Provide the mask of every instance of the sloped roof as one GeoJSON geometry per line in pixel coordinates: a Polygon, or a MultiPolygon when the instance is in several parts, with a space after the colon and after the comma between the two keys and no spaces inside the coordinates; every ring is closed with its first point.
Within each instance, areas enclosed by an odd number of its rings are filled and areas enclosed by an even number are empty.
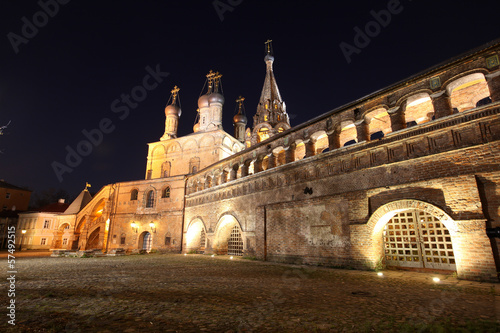
{"type": "Polygon", "coordinates": [[[33,192],[32,191],[27,189],[16,186],[8,183],[2,180],[0,180],[0,188],[12,189],[16,190],[20,190],[29,192],[33,192]]]}
{"type": "Polygon", "coordinates": [[[79,195],[69,206],[64,212],[64,214],[74,214],[78,213],[82,209],[92,200],[92,197],[89,192],[85,188],[79,195]]]}
{"type": "Polygon", "coordinates": [[[70,206],[69,204],[57,202],[58,203],[53,203],[43,207],[39,210],[39,212],[56,213],[61,213],[65,212],[68,207],[70,206]]]}

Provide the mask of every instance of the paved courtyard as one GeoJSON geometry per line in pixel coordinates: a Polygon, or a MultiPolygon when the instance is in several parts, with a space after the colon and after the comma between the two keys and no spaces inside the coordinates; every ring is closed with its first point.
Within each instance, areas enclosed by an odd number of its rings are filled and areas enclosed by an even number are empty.
{"type": "Polygon", "coordinates": [[[227,256],[214,257],[201,255],[164,255],[155,254],[92,258],[61,258],[37,257],[17,259],[16,290],[16,327],[7,324],[6,307],[10,299],[7,294],[7,267],[2,272],[2,292],[0,299],[4,313],[0,328],[2,332],[399,332],[455,332],[462,328],[464,332],[496,332],[499,328],[500,287],[495,284],[460,281],[451,276],[442,275],[439,283],[432,282],[432,278],[439,275],[393,271],[385,271],[381,277],[374,272],[366,272],[274,264],[238,258],[231,261],[227,256]]]}

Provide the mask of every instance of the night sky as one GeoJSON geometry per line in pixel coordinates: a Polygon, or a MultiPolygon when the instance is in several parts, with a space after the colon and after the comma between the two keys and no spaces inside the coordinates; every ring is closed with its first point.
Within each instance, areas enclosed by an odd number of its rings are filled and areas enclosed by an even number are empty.
{"type": "Polygon", "coordinates": [[[293,126],[404,79],[425,69],[500,37],[499,1],[412,1],[408,0],[394,1],[258,1],[242,0],[191,1],[70,1],[55,8],[52,0],[45,0],[52,15],[46,15],[37,1],[4,1],[0,3],[1,60],[0,65],[0,127],[12,121],[0,139],[0,179],[38,191],[54,188],[64,189],[75,196],[89,181],[94,192],[104,185],[115,182],[144,179],[147,155],[147,143],[158,141],[164,132],[164,110],[174,84],[179,86],[182,109],[178,134],[182,136],[192,132],[199,97],[209,69],[223,73],[222,86],[226,102],[224,106],[224,129],[232,135],[233,129],[231,121],[239,94],[244,96],[247,116],[250,121],[255,112],[265,76],[264,41],[273,39],[275,76],[293,126]],[[53,169],[54,161],[66,166],[67,147],[74,150],[85,137],[82,132],[98,128],[103,119],[114,131],[103,134],[101,142],[92,147],[92,152],[58,179],[53,169]],[[161,71],[158,81],[150,80],[147,95],[126,113],[112,108],[126,105],[120,96],[138,92],[148,71],[161,71]],[[368,23],[372,37],[351,54],[349,64],[339,45],[343,42],[355,48],[355,28],[364,31],[368,23]],[[385,26],[373,23],[377,14],[385,26]],[[37,32],[29,27],[35,20],[37,32]]]}

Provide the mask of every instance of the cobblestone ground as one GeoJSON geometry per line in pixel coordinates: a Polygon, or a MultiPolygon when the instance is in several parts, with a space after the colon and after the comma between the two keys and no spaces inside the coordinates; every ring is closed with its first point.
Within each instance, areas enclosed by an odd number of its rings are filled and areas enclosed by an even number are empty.
{"type": "Polygon", "coordinates": [[[3,273],[0,299],[4,315],[0,327],[1,332],[265,332],[454,332],[458,331],[495,332],[500,328],[496,317],[498,293],[497,285],[459,281],[449,275],[440,283],[433,283],[430,274],[387,271],[382,278],[373,272],[366,272],[284,265],[241,259],[230,260],[227,256],[214,257],[199,255],[134,255],[121,257],[83,258],[19,258],[17,262],[16,287],[16,326],[9,326],[6,307],[10,299],[7,295],[6,268],[3,273]]]}

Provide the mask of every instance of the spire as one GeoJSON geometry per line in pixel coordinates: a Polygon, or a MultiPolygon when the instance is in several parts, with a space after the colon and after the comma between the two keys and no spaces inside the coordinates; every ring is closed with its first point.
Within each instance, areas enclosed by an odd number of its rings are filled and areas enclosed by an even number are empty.
{"type": "Polygon", "coordinates": [[[264,58],[266,65],[266,75],[256,114],[254,118],[254,128],[259,124],[264,122],[273,128],[280,123],[284,123],[290,127],[288,117],[286,113],[286,106],[281,97],[273,71],[274,55],[272,44],[272,39],[265,42],[266,54],[264,58]]]}

